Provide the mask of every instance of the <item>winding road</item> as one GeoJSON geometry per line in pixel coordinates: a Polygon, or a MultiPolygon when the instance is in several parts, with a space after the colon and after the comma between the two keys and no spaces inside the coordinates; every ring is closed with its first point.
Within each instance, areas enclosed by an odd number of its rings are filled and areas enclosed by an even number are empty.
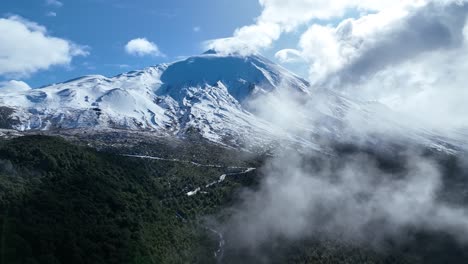
{"type": "Polygon", "coordinates": [[[187,196],[193,196],[197,194],[203,190],[203,189],[211,187],[215,185],[224,182],[227,177],[231,176],[235,176],[249,173],[250,172],[256,170],[256,168],[241,167],[231,166],[226,166],[214,164],[201,164],[196,162],[184,160],[176,159],[171,159],[151,156],[141,155],[133,155],[125,154],[121,156],[136,158],[155,160],[174,162],[190,164],[200,167],[220,168],[235,169],[243,169],[242,172],[222,174],[219,178],[219,180],[213,182],[203,187],[199,187],[192,191],[186,193],[187,196]]]}
{"type": "MultiPolygon", "coordinates": [[[[225,166],[214,164],[201,164],[196,162],[184,160],[176,159],[171,159],[151,156],[141,155],[132,155],[126,154],[121,156],[136,158],[165,161],[183,163],[187,164],[191,164],[200,167],[222,168],[233,169],[242,169],[243,171],[235,173],[230,173],[222,174],[217,181],[210,183],[203,187],[199,187],[192,191],[186,193],[187,196],[193,196],[201,192],[203,189],[208,188],[221,183],[225,181],[227,177],[233,176],[244,175],[257,169],[255,168],[241,167],[229,166],[225,166]]],[[[224,255],[224,251],[226,242],[223,233],[211,227],[203,226],[208,230],[217,236],[218,240],[218,249],[213,253],[218,263],[222,263],[222,259],[224,255]]]]}

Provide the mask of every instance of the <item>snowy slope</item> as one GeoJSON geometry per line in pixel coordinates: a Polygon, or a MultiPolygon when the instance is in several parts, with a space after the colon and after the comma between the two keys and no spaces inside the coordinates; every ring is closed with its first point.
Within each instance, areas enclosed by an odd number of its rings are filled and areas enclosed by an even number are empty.
{"type": "Polygon", "coordinates": [[[157,133],[179,135],[196,132],[211,140],[236,145],[246,137],[261,142],[282,136],[280,131],[271,132],[270,125],[247,110],[244,103],[247,99],[279,89],[286,84],[291,93],[308,94],[308,83],[279,66],[260,56],[251,56],[245,57],[237,55],[221,56],[213,52],[207,53],[170,64],[166,64],[126,73],[110,78],[98,75],[86,76],[65,82],[27,91],[7,92],[0,94],[0,105],[16,109],[12,117],[16,121],[13,129],[22,130],[79,129],[83,128],[96,130],[119,129],[153,131],[157,133]]]}
{"type": "Polygon", "coordinates": [[[399,123],[398,119],[380,105],[356,101],[326,90],[312,90],[306,81],[261,56],[220,55],[210,51],[203,54],[172,63],[149,67],[140,71],[133,71],[110,78],[98,75],[87,76],[36,89],[15,91],[9,88],[0,94],[0,105],[14,109],[11,119],[13,128],[20,131],[75,129],[102,131],[117,129],[141,131],[151,131],[158,135],[184,136],[193,133],[197,133],[209,140],[232,146],[247,146],[256,147],[285,142],[318,148],[318,140],[353,140],[356,135],[369,132],[387,134],[391,131],[398,137],[402,136],[440,148],[446,148],[445,141],[428,132],[399,123]],[[284,94],[288,98],[298,98],[305,103],[298,108],[288,107],[284,94]]]}

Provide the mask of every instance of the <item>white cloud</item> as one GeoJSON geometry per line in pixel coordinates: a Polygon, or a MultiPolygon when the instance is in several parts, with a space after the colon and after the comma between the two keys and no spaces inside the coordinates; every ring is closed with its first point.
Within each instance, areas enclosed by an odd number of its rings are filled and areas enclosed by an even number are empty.
{"type": "Polygon", "coordinates": [[[406,8],[390,9],[356,19],[346,19],[336,27],[313,25],[303,34],[300,43],[304,55],[314,64],[311,70],[311,79],[317,80],[323,77],[336,77],[345,82],[356,81],[380,70],[387,66],[411,59],[424,52],[450,48],[460,44],[462,32],[466,17],[466,10],[457,4],[448,5],[429,4],[416,8],[406,8]]]}
{"type": "Polygon", "coordinates": [[[468,3],[460,1],[446,1],[442,2],[429,2],[415,6],[389,9],[355,19],[344,20],[337,27],[313,25],[302,35],[299,45],[302,55],[310,64],[310,80],[318,86],[332,88],[355,98],[381,102],[397,112],[401,113],[402,118],[413,118],[424,123],[427,128],[449,132],[467,126],[468,118],[465,114],[468,110],[463,98],[467,98],[468,90],[465,86],[468,80],[465,74],[468,70],[468,45],[466,33],[466,23],[468,15],[468,3]]]}
{"type": "MultiPolygon", "coordinates": [[[[296,100],[278,93],[274,101],[265,100],[254,102],[259,108],[261,116],[287,130],[310,119],[322,109],[321,103],[333,105],[347,124],[333,126],[339,129],[350,125],[357,136],[348,142],[346,138],[338,139],[351,144],[379,135],[378,141],[371,148],[377,148],[380,143],[392,138],[393,131],[398,131],[412,138],[415,131],[431,134],[434,130],[459,141],[462,149],[468,130],[468,74],[468,1],[457,0],[371,1],[321,0],[307,1],[260,0],[264,9],[256,24],[239,29],[232,38],[212,42],[220,48],[234,49],[240,42],[251,50],[268,47],[280,36],[257,31],[258,36],[268,36],[270,40],[257,42],[254,36],[238,34],[240,30],[251,29],[262,31],[257,25],[267,20],[280,28],[280,32],[296,29],[299,24],[308,23],[295,49],[280,50],[275,56],[279,61],[290,62],[302,57],[310,67],[310,79],[316,89],[308,102],[298,105],[296,100]],[[337,26],[309,22],[311,18],[341,17],[347,6],[367,10],[355,18],[343,18],[337,26]],[[340,102],[327,88],[346,94],[357,101],[370,100],[380,102],[394,111],[373,101],[352,106],[352,101],[340,102]]],[[[468,210],[438,199],[445,182],[435,160],[420,157],[420,153],[409,151],[403,157],[406,170],[402,175],[393,171],[390,176],[380,169],[375,160],[358,156],[348,160],[337,160],[338,155],[331,155],[338,166],[321,162],[318,170],[310,163],[311,159],[300,157],[295,150],[275,157],[267,167],[262,169],[264,180],[256,190],[242,194],[244,203],[236,208],[225,230],[233,236],[230,241],[242,246],[254,248],[273,238],[288,239],[329,236],[340,241],[363,242],[380,242],[411,227],[451,234],[465,243],[468,232],[468,210]]],[[[396,152],[400,154],[406,152],[399,148],[396,152]]],[[[384,148],[386,153],[392,153],[391,149],[384,148]]]]}
{"type": "Polygon", "coordinates": [[[409,5],[415,4],[425,0],[382,0],[378,1],[372,0],[297,0],[293,1],[275,0],[259,0],[263,10],[261,14],[257,19],[255,24],[236,29],[232,37],[208,41],[206,44],[207,48],[213,48],[220,52],[241,52],[245,53],[250,52],[255,52],[261,49],[270,47],[272,43],[279,39],[282,33],[291,31],[304,24],[309,22],[314,19],[323,19],[325,20],[342,17],[348,9],[355,9],[367,11],[380,11],[394,6],[409,5]]]}
{"type": "Polygon", "coordinates": [[[148,55],[155,56],[164,56],[164,54],[159,50],[158,46],[154,43],[149,41],[145,38],[138,38],[131,40],[126,44],[125,49],[128,54],[136,56],[144,56],[148,55]]]}
{"type": "Polygon", "coordinates": [[[234,32],[234,36],[229,38],[211,40],[205,43],[206,49],[214,49],[220,53],[232,53],[237,52],[243,54],[248,54],[256,52],[259,49],[268,47],[281,36],[281,28],[278,24],[272,23],[266,23],[260,22],[254,25],[246,26],[238,29],[234,32]]]}
{"type": "Polygon", "coordinates": [[[240,249],[257,249],[266,242],[275,241],[301,241],[305,238],[327,238],[347,244],[371,246],[381,249],[382,243],[390,238],[403,242],[407,237],[409,229],[441,232],[451,235],[459,241],[465,243],[468,232],[468,209],[439,199],[445,189],[443,177],[445,176],[435,160],[423,157],[419,152],[409,152],[401,157],[404,170],[390,173],[382,169],[375,157],[360,154],[346,155],[339,154],[322,159],[312,155],[306,158],[299,156],[296,151],[287,151],[284,155],[275,156],[262,170],[263,176],[258,189],[244,191],[241,195],[242,204],[231,210],[231,217],[224,228],[226,237],[230,237],[231,245],[240,249]],[[311,165],[311,160],[317,161],[319,165],[311,165]]]}
{"type": "Polygon", "coordinates": [[[31,87],[26,83],[22,81],[12,80],[8,81],[0,82],[0,92],[5,93],[10,92],[27,91],[31,89],[31,87]]]}
{"type": "Polygon", "coordinates": [[[468,127],[467,106],[462,102],[468,95],[466,71],[468,71],[468,49],[466,20],[468,13],[468,5],[466,0],[359,0],[298,0],[294,1],[272,0],[259,0],[263,9],[255,24],[242,27],[236,30],[232,37],[207,42],[207,46],[226,53],[239,52],[245,55],[270,47],[286,32],[301,29],[305,24],[306,30],[301,33],[300,40],[295,47],[281,50],[275,54],[276,59],[283,63],[303,63],[309,66],[309,79],[314,86],[332,88],[356,99],[377,101],[402,114],[402,117],[413,117],[425,122],[428,128],[443,129],[455,129],[461,126],[468,127]],[[358,11],[355,18],[342,17],[351,9],[358,11]]]}
{"type": "Polygon", "coordinates": [[[291,49],[284,49],[279,51],[275,54],[275,58],[281,62],[282,63],[296,63],[302,61],[303,61],[301,53],[299,50],[291,49]]]}
{"type": "Polygon", "coordinates": [[[62,7],[63,5],[63,3],[57,0],[46,0],[46,4],[51,6],[58,7],[62,7]]]}
{"type": "Polygon", "coordinates": [[[51,17],[56,17],[57,15],[57,13],[52,11],[49,12],[48,13],[47,11],[46,16],[51,17]]]}
{"type": "Polygon", "coordinates": [[[25,76],[50,67],[56,65],[69,65],[73,57],[78,56],[85,56],[89,54],[86,47],[79,46],[67,40],[48,35],[46,28],[38,24],[17,16],[12,16],[8,18],[0,18],[0,48],[0,75],[12,75],[25,76]]]}
{"type": "Polygon", "coordinates": [[[285,31],[289,31],[302,24],[310,21],[314,19],[318,19],[327,20],[333,18],[340,18],[350,9],[355,9],[363,11],[378,11],[387,9],[396,6],[407,5],[411,5],[422,1],[420,0],[297,0],[293,1],[273,0],[259,0],[263,10],[258,20],[261,21],[268,21],[274,23],[280,24],[285,31]]]}

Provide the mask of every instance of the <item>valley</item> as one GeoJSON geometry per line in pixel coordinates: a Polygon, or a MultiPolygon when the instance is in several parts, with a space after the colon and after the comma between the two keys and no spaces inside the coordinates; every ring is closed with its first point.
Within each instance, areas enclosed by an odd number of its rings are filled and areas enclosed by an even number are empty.
{"type": "MultiPolygon", "coordinates": [[[[447,263],[451,257],[458,260],[465,257],[466,248],[457,245],[451,238],[443,233],[410,228],[406,231],[406,238],[400,242],[391,236],[380,246],[362,244],[327,236],[319,237],[309,237],[296,241],[283,240],[279,244],[275,237],[265,242],[255,251],[247,250],[237,244],[236,236],[229,231],[229,222],[238,204],[242,202],[245,189],[255,190],[259,188],[270,156],[255,155],[244,153],[208,142],[184,141],[182,145],[170,144],[166,141],[114,148],[96,150],[87,146],[90,142],[81,146],[57,137],[28,135],[12,139],[3,139],[0,144],[1,174],[2,246],[2,263],[123,263],[240,263],[257,263],[262,259],[269,263],[299,262],[340,263],[358,262],[379,263],[447,263]],[[200,186],[205,186],[195,195],[186,195],[200,186]],[[438,251],[427,251],[434,247],[438,247],[438,251]],[[212,163],[202,163],[208,160],[212,163]]],[[[467,184],[459,173],[466,173],[460,162],[454,157],[428,150],[428,154],[446,166],[446,186],[452,186],[446,194],[441,193],[441,198],[458,203],[468,199],[461,196],[467,184]],[[461,191],[453,197],[455,190],[461,191]]],[[[349,146],[336,146],[335,158],[342,159],[357,152],[362,152],[375,158],[383,170],[397,172],[405,162],[397,156],[389,156],[349,146]]],[[[311,164],[325,163],[328,157],[321,155],[309,160],[311,164]]]]}
{"type": "Polygon", "coordinates": [[[199,1],[57,0],[17,1],[1,0],[0,9],[0,264],[463,264],[468,263],[468,80],[468,0],[294,0],[203,0],[199,1]]]}

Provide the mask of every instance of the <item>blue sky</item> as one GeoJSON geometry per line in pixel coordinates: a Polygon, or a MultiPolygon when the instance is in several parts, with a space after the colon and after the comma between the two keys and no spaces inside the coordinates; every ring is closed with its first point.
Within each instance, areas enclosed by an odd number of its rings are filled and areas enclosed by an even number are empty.
{"type": "Polygon", "coordinates": [[[91,74],[113,75],[202,53],[204,41],[216,39],[212,44],[220,52],[259,52],[309,80],[312,86],[318,85],[337,89],[351,96],[384,103],[391,108],[413,115],[418,112],[429,123],[439,123],[451,126],[444,121],[447,115],[457,116],[457,122],[466,126],[466,82],[468,42],[468,0],[326,0],[170,0],[0,0],[0,89],[27,89],[91,74]],[[155,56],[159,52],[167,56],[155,56]]]}
{"type": "MultiPolygon", "coordinates": [[[[182,56],[194,55],[203,52],[202,43],[207,40],[231,36],[233,31],[240,26],[253,23],[255,18],[261,13],[261,8],[257,1],[249,0],[196,0],[178,0],[166,1],[144,0],[59,0],[61,2],[45,0],[2,0],[0,7],[0,13],[3,18],[15,15],[45,27],[48,35],[59,38],[68,40],[79,45],[87,46],[88,56],[75,56],[69,66],[53,66],[16,79],[21,79],[33,87],[61,81],[83,75],[92,74],[100,74],[110,76],[126,71],[160,63],[173,61],[182,56]],[[144,38],[156,44],[165,57],[147,56],[131,56],[125,52],[125,45],[133,38],[144,38]]],[[[9,80],[11,76],[2,76],[2,80],[9,80]]]]}

